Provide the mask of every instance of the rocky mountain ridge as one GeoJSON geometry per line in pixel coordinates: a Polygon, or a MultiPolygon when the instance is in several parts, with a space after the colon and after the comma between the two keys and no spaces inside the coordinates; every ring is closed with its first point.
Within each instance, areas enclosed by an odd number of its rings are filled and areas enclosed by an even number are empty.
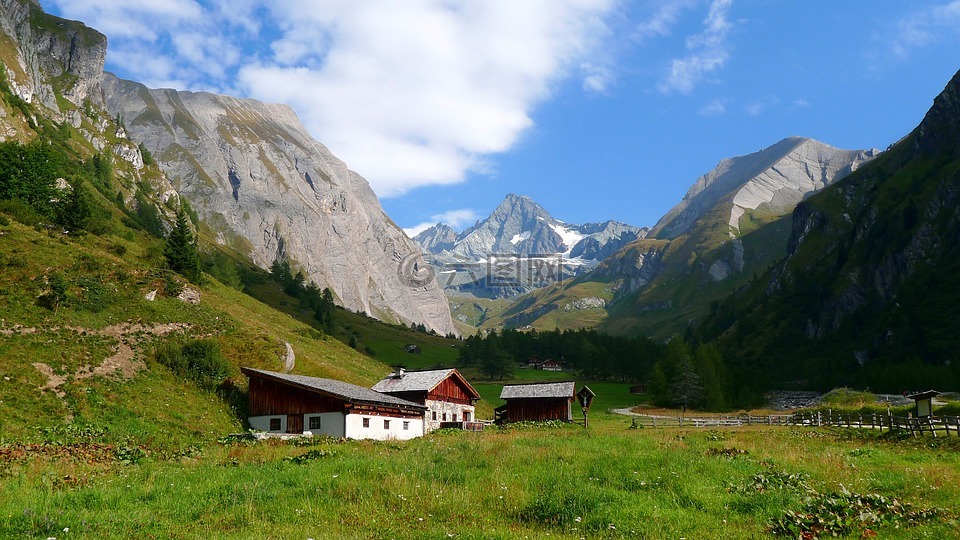
{"type": "Polygon", "coordinates": [[[388,321],[421,324],[441,334],[456,333],[444,295],[431,280],[412,280],[403,273],[413,267],[404,263],[419,257],[419,250],[385,214],[368,183],[311,137],[290,107],[206,93],[154,89],[107,74],[103,80],[109,111],[123,118],[132,137],[143,142],[180,192],[189,200],[217,242],[243,253],[259,266],[268,268],[274,260],[288,258],[320,287],[329,287],[342,306],[388,321]]]}
{"type": "Polygon", "coordinates": [[[508,194],[500,205],[486,218],[459,234],[445,224],[438,224],[413,237],[424,250],[432,255],[443,285],[449,293],[465,293],[477,296],[497,298],[514,296],[590,270],[603,258],[630,242],[645,236],[647,229],[612,221],[580,225],[568,224],[553,217],[543,207],[527,196],[508,194]]]}

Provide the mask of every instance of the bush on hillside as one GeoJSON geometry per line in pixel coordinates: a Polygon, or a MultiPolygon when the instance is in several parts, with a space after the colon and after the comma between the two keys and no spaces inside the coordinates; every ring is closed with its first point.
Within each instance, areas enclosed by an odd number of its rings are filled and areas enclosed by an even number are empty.
{"type": "Polygon", "coordinates": [[[209,390],[215,389],[229,375],[230,365],[222,355],[218,341],[211,338],[170,341],[157,346],[153,351],[152,358],[158,363],[167,367],[177,374],[191,379],[202,388],[209,390]]]}

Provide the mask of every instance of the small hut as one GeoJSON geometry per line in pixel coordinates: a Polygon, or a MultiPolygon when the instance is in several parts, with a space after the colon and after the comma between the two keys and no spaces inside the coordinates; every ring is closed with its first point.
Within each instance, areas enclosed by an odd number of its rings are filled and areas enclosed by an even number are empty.
{"type": "Polygon", "coordinates": [[[498,424],[523,421],[538,421],[561,420],[567,422],[572,421],[572,402],[574,398],[575,382],[505,385],[499,397],[507,402],[495,410],[495,419],[498,424]]]}

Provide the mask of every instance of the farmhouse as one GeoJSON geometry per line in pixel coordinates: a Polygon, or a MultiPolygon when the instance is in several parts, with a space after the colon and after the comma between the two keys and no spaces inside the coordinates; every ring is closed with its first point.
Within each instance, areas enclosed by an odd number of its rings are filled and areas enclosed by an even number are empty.
{"type": "Polygon", "coordinates": [[[562,366],[559,362],[549,359],[542,362],[538,365],[538,369],[546,371],[562,371],[562,366]]]}
{"type": "Polygon", "coordinates": [[[287,374],[243,367],[241,371],[249,378],[249,422],[252,429],[274,433],[308,433],[355,439],[410,439],[424,435],[424,406],[394,396],[382,394],[370,389],[336,380],[287,374]]]}
{"type": "Polygon", "coordinates": [[[572,401],[574,397],[575,382],[560,382],[556,383],[522,384],[504,386],[500,396],[507,403],[495,409],[495,419],[497,423],[506,423],[522,421],[536,421],[559,420],[568,422],[572,421],[572,401]]]}
{"type": "Polygon", "coordinates": [[[451,424],[460,424],[456,427],[475,429],[475,404],[480,398],[479,394],[456,369],[405,371],[402,367],[398,369],[373,386],[373,390],[422,405],[426,407],[425,428],[427,432],[442,427],[455,427],[451,424]]]}

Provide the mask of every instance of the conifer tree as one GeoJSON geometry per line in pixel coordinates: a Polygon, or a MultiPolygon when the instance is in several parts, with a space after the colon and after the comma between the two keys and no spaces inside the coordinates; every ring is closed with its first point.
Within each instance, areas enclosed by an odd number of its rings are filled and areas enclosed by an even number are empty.
{"type": "Polygon", "coordinates": [[[177,213],[175,225],[167,237],[164,254],[171,269],[185,277],[193,283],[199,283],[201,278],[201,264],[196,239],[190,227],[189,220],[182,208],[177,213]]]}

